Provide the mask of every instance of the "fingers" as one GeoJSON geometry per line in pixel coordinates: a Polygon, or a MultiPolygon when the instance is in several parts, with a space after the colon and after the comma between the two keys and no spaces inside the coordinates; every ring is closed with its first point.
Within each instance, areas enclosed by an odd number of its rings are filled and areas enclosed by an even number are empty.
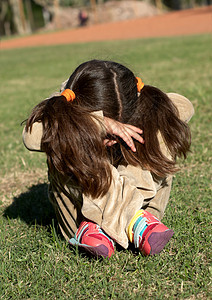
{"type": "Polygon", "coordinates": [[[117,142],[118,141],[114,140],[105,139],[104,141],[104,145],[107,146],[111,146],[117,143],[117,142]]]}
{"type": "Polygon", "coordinates": [[[125,126],[134,131],[141,134],[143,133],[143,130],[135,126],[128,124],[124,124],[125,126]]]}
{"type": "MultiPolygon", "coordinates": [[[[115,134],[118,136],[131,148],[131,150],[135,152],[136,150],[133,140],[130,135],[129,133],[128,135],[128,133],[124,131],[120,131],[119,134],[115,134]]],[[[104,145],[107,146],[111,146],[117,143],[117,141],[116,140],[104,139],[104,145]]]]}
{"type": "MultiPolygon", "coordinates": [[[[140,134],[144,133],[142,132],[144,131],[135,126],[128,124],[124,124],[109,118],[104,117],[106,129],[109,134],[118,136],[119,137],[124,141],[133,152],[137,152],[136,151],[135,145],[133,139],[134,139],[143,144],[144,142],[144,140],[140,134]]],[[[117,142],[114,140],[105,140],[104,144],[108,146],[111,146],[117,142]]]]}
{"type": "Polygon", "coordinates": [[[144,142],[144,140],[140,134],[143,132],[141,129],[131,125],[127,124],[123,124],[123,131],[121,135],[119,135],[126,143],[130,148],[133,152],[137,152],[136,151],[135,145],[133,140],[134,139],[143,144],[144,142]]]}
{"type": "Polygon", "coordinates": [[[138,141],[138,142],[143,143],[144,143],[144,139],[143,138],[140,134],[144,133],[143,132],[143,130],[141,130],[141,129],[131,125],[125,124],[126,130],[128,130],[129,133],[131,137],[132,137],[138,141]]]}
{"type": "Polygon", "coordinates": [[[118,135],[122,138],[122,139],[128,146],[133,152],[136,152],[136,149],[132,138],[130,133],[126,130],[125,130],[123,131],[118,135]]]}

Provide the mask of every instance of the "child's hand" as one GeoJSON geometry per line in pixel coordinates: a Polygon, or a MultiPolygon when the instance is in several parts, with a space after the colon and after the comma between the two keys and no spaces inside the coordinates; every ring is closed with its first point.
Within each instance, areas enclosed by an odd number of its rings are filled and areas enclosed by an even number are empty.
{"type": "MultiPolygon", "coordinates": [[[[129,124],[124,124],[109,118],[105,117],[104,118],[104,123],[107,133],[111,135],[115,135],[121,138],[130,148],[133,152],[137,152],[133,141],[133,138],[143,144],[144,143],[144,139],[139,135],[143,133],[141,129],[129,124]]],[[[104,144],[108,146],[111,146],[118,142],[114,139],[104,139],[104,144]]]]}

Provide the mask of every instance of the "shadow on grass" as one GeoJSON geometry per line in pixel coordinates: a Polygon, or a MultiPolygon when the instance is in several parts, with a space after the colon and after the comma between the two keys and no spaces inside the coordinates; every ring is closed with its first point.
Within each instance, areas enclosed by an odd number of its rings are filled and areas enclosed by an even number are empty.
{"type": "MultiPolygon", "coordinates": [[[[49,231],[54,230],[56,235],[62,237],[62,235],[58,227],[58,223],[52,206],[48,198],[48,185],[45,183],[31,186],[27,191],[21,194],[13,199],[13,203],[5,209],[3,216],[10,219],[19,219],[23,221],[29,225],[35,225],[35,224],[47,227],[49,231]]],[[[92,255],[82,248],[80,248],[80,253],[83,257],[87,257],[92,260],[95,259],[102,260],[101,257],[96,258],[92,255]]],[[[131,244],[129,248],[134,255],[138,255],[138,252],[131,244]]],[[[117,244],[116,249],[117,252],[123,251],[123,248],[117,244]]],[[[69,244],[70,249],[72,248],[69,244]]]]}
{"type": "Polygon", "coordinates": [[[21,194],[17,197],[14,197],[13,203],[5,209],[4,213],[4,217],[12,219],[20,218],[23,221],[30,225],[36,224],[40,225],[47,226],[52,224],[52,220],[57,220],[52,206],[48,198],[48,185],[45,183],[31,186],[28,191],[21,194]]]}

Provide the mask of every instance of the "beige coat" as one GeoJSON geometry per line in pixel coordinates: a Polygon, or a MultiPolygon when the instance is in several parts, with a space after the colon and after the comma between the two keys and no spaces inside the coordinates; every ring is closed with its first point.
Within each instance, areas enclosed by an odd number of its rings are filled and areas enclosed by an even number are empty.
{"type": "MultiPolygon", "coordinates": [[[[98,224],[106,233],[123,247],[128,248],[128,242],[127,229],[131,219],[139,209],[143,208],[155,215],[160,219],[162,218],[170,195],[172,179],[172,175],[165,178],[155,178],[150,172],[139,167],[135,167],[131,165],[126,166],[120,165],[116,168],[111,165],[111,169],[113,178],[110,188],[105,196],[94,199],[81,194],[70,178],[64,178],[58,173],[49,175],[50,186],[49,187],[49,197],[54,207],[61,231],[68,241],[73,236],[82,220],[86,218],[98,224]]],[[[23,140],[26,147],[30,150],[41,151],[41,141],[43,130],[41,123],[34,123],[32,129],[31,133],[23,131],[23,140]]],[[[168,95],[178,109],[181,120],[188,122],[194,113],[193,107],[190,101],[186,98],[178,94],[172,93],[168,93],[168,95]]],[[[160,136],[159,138],[161,147],[164,154],[168,157],[169,154],[160,136]]],[[[100,111],[98,114],[101,119],[103,117],[100,111]]]]}

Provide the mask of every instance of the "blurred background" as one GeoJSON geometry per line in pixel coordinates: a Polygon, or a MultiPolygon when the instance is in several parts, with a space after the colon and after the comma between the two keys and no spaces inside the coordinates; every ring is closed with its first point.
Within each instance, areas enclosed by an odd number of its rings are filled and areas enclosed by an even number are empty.
{"type": "Polygon", "coordinates": [[[13,35],[21,35],[30,34],[34,32],[51,31],[64,28],[73,28],[95,24],[109,22],[132,19],[160,14],[168,11],[179,10],[201,6],[210,5],[212,0],[136,0],[120,1],[98,0],[0,0],[0,36],[5,37],[13,35]]]}

